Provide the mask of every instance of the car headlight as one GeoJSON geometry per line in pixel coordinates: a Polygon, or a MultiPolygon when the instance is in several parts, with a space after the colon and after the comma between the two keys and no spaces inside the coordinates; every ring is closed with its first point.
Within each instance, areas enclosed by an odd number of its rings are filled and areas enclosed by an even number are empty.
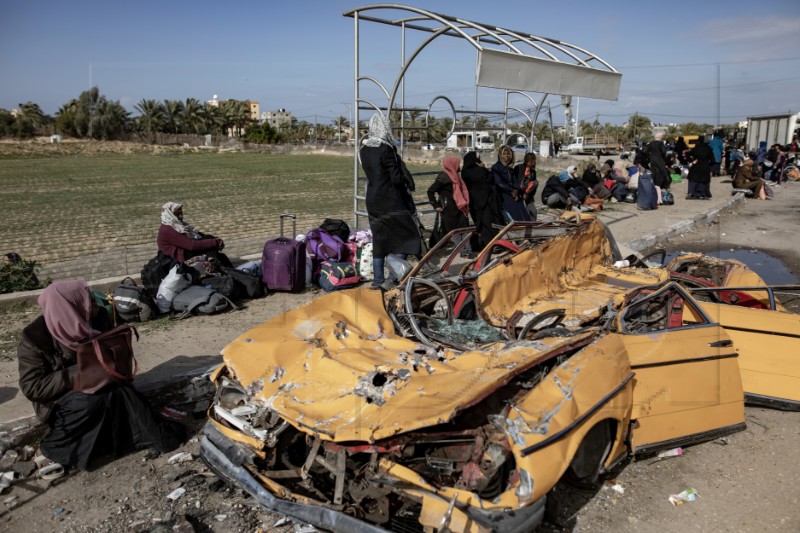
{"type": "Polygon", "coordinates": [[[253,401],[243,387],[235,381],[223,376],[218,383],[218,387],[214,403],[214,414],[219,419],[249,436],[265,442],[270,447],[274,446],[278,437],[289,424],[268,408],[265,402],[257,400],[253,401]]]}

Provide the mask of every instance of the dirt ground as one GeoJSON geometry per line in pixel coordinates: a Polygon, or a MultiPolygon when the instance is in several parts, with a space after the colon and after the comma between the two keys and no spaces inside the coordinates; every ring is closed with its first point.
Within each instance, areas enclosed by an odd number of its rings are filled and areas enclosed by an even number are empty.
{"type": "MultiPolygon", "coordinates": [[[[725,438],[686,448],[683,456],[659,460],[648,458],[627,465],[615,479],[607,481],[597,494],[572,494],[569,500],[576,505],[561,510],[559,523],[540,528],[544,531],[604,532],[769,531],[800,531],[800,461],[800,413],[747,407],[747,430],[725,438]],[[687,488],[697,489],[699,500],[673,507],[666,498],[687,488]]],[[[194,455],[190,462],[167,464],[173,453],[154,457],[143,451],[100,464],[91,472],[73,473],[49,486],[43,481],[22,481],[0,496],[0,531],[204,531],[227,532],[250,531],[294,531],[291,523],[276,525],[279,518],[254,506],[249,497],[216,481],[197,458],[199,447],[196,437],[174,453],[186,450],[194,455]],[[172,501],[166,496],[179,487],[187,490],[179,499],[172,501]]],[[[720,223],[703,227],[672,240],[666,247],[676,250],[759,249],[779,258],[796,277],[800,272],[800,252],[794,246],[798,220],[796,202],[747,202],[734,212],[724,216],[720,223]]],[[[167,353],[173,356],[214,356],[226,343],[253,326],[318,294],[277,294],[251,302],[246,310],[216,316],[142,324],[141,353],[167,353]]],[[[0,342],[36,315],[35,308],[3,310],[0,329],[0,342]]],[[[9,379],[17,362],[11,358],[0,362],[0,377],[9,379]]],[[[788,184],[792,197],[800,196],[800,184],[788,184]]],[[[153,368],[154,361],[142,360],[143,368],[153,368]]],[[[196,430],[204,421],[194,420],[196,430]]],[[[0,387],[1,395],[9,387],[0,387]]]]}

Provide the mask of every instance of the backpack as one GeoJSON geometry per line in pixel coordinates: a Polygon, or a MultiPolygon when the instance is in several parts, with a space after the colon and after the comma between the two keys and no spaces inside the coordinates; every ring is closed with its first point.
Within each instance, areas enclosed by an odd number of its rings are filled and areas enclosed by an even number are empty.
{"type": "Polygon", "coordinates": [[[229,307],[236,309],[240,309],[233,302],[221,294],[212,289],[195,285],[192,285],[180,292],[173,300],[172,305],[174,310],[181,313],[177,318],[182,319],[193,313],[204,314],[211,314],[223,311],[229,307]]]}
{"type": "Polygon", "coordinates": [[[152,318],[158,314],[158,308],[146,289],[137,285],[131,277],[126,277],[114,291],[113,296],[114,306],[118,316],[126,322],[143,322],[152,318]]]}
{"type": "Polygon", "coordinates": [[[350,234],[350,229],[348,224],[344,221],[340,219],[325,219],[320,228],[332,235],[340,238],[344,242],[348,241],[350,234]]]}
{"type": "Polygon", "coordinates": [[[321,228],[317,228],[310,231],[306,234],[306,247],[308,252],[314,256],[318,262],[329,260],[336,262],[340,262],[348,256],[349,250],[345,244],[338,236],[332,235],[321,228]]]}
{"type": "Polygon", "coordinates": [[[353,287],[359,283],[361,278],[357,273],[355,267],[351,263],[328,261],[322,261],[319,276],[319,284],[321,288],[327,292],[353,287]]]}
{"type": "Polygon", "coordinates": [[[149,293],[152,298],[156,298],[159,286],[170,270],[177,262],[175,259],[158,251],[157,255],[147,262],[141,271],[141,281],[143,286],[149,293]]]}

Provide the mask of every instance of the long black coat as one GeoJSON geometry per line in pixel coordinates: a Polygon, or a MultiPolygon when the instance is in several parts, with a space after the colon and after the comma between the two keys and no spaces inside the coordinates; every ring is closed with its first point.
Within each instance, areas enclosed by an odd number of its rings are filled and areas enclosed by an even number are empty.
{"type": "Polygon", "coordinates": [[[688,174],[688,180],[700,183],[710,183],[711,175],[711,163],[713,160],[713,152],[709,146],[699,142],[690,152],[690,158],[693,162],[688,174]]]}
{"type": "Polygon", "coordinates": [[[666,148],[663,142],[659,140],[654,140],[649,143],[650,169],[655,186],[668,189],[671,183],[671,180],[666,168],[666,148]]]}
{"type": "Polygon", "coordinates": [[[375,147],[363,146],[360,151],[361,164],[367,176],[366,206],[373,235],[373,256],[380,258],[390,254],[400,254],[421,255],[421,236],[418,225],[412,214],[415,210],[413,200],[408,189],[409,185],[402,170],[401,160],[395,149],[385,144],[375,147]]]}
{"type": "Polygon", "coordinates": [[[470,199],[470,212],[480,239],[475,247],[483,247],[496,235],[498,230],[494,229],[492,225],[504,225],[504,221],[492,174],[489,170],[476,164],[476,155],[472,152],[465,157],[461,176],[467,187],[470,199]]]}

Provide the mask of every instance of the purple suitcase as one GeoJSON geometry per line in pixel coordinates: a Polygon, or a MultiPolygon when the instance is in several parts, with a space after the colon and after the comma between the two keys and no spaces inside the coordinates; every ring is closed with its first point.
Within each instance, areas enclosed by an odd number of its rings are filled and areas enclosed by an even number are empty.
{"type": "Polygon", "coordinates": [[[263,282],[269,290],[279,291],[300,292],[305,286],[305,278],[306,262],[305,243],[284,235],[284,218],[292,218],[292,233],[296,234],[296,215],[290,214],[280,214],[281,237],[269,240],[265,244],[262,256],[262,274],[263,282]]]}

